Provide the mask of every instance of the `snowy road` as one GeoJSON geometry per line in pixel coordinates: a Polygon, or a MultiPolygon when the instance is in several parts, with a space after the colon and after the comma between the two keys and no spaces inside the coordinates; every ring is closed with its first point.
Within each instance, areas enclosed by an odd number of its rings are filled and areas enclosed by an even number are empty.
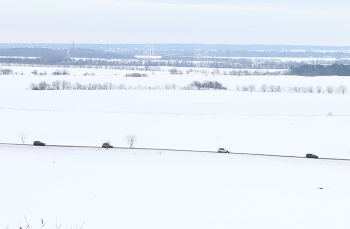
{"type": "Polygon", "coordinates": [[[169,149],[147,148],[135,148],[117,147],[106,149],[102,148],[98,146],[83,146],[61,145],[34,146],[30,144],[20,144],[4,143],[0,143],[0,149],[5,151],[11,149],[32,150],[41,151],[39,152],[45,153],[45,151],[51,152],[51,150],[58,152],[65,149],[70,149],[74,152],[76,149],[87,150],[88,153],[92,149],[98,151],[106,151],[110,153],[113,152],[113,153],[124,152],[144,154],[160,154],[177,154],[181,153],[194,154],[212,154],[229,155],[232,157],[241,159],[258,160],[274,161],[296,163],[322,165],[345,166],[350,166],[350,159],[336,158],[321,158],[315,159],[297,156],[276,155],[268,154],[263,154],[243,153],[239,152],[221,153],[214,151],[191,150],[177,149],[169,149]]]}

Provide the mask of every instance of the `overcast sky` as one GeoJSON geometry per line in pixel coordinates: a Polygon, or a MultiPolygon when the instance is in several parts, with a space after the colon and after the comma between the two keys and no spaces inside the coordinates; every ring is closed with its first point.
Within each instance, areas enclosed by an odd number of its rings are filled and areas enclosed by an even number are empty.
{"type": "Polygon", "coordinates": [[[1,6],[0,26],[1,30],[0,43],[72,43],[107,43],[111,44],[124,43],[197,43],[220,44],[273,44],[350,46],[350,0],[247,0],[243,1],[227,0],[140,0],[136,1],[130,0],[121,1],[117,0],[0,0],[1,6]]]}

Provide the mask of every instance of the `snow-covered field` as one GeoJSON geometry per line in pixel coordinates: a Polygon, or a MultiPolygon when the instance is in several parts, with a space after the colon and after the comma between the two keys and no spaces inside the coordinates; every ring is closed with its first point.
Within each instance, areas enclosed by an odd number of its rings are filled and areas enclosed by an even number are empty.
{"type": "MultiPolygon", "coordinates": [[[[259,157],[203,153],[187,153],[129,150],[76,149],[1,145],[0,150],[0,204],[0,221],[3,225],[10,224],[9,228],[18,228],[18,221],[26,216],[34,228],[39,226],[40,219],[47,220],[48,228],[53,228],[55,222],[74,227],[85,221],[84,228],[322,228],[347,228],[350,211],[349,185],[346,181],[350,176],[348,163],[305,159],[267,159],[259,157]]],[[[21,143],[19,136],[23,131],[27,136],[26,143],[40,140],[50,144],[99,146],[108,139],[115,146],[126,146],[125,135],[135,134],[138,139],[136,147],[208,150],[216,151],[220,146],[235,152],[304,156],[307,152],[323,157],[350,158],[350,146],[347,133],[350,127],[350,94],[302,93],[271,93],[232,91],[133,90],[91,91],[34,91],[26,89],[31,82],[63,80],[85,84],[111,82],[117,84],[149,86],[169,84],[184,86],[195,80],[201,81],[208,80],[217,81],[230,88],[247,85],[313,86],[344,85],[350,89],[350,77],[244,76],[207,76],[200,74],[172,76],[165,72],[158,72],[146,78],[135,78],[123,77],[126,73],[137,72],[99,69],[70,69],[71,76],[54,76],[49,74],[57,68],[34,68],[12,67],[15,73],[23,71],[24,75],[0,76],[0,143],[21,143]],[[39,72],[46,70],[49,75],[37,77],[29,73],[35,69],[39,72]],[[95,76],[82,76],[87,72],[94,72],[95,76]]]]}
{"type": "Polygon", "coordinates": [[[85,229],[106,228],[153,228],[157,229],[166,228],[290,228],[296,229],[311,228],[348,228],[348,220],[350,216],[350,185],[346,181],[350,178],[349,163],[304,159],[267,159],[257,157],[207,153],[186,153],[154,151],[86,149],[7,146],[0,146],[0,171],[1,193],[0,197],[1,207],[0,221],[3,225],[10,224],[8,228],[18,228],[20,218],[22,226],[26,226],[24,216],[28,219],[33,228],[39,228],[41,219],[46,220],[47,228],[56,228],[54,224],[62,224],[62,228],[79,226],[84,222],[85,229]]]}

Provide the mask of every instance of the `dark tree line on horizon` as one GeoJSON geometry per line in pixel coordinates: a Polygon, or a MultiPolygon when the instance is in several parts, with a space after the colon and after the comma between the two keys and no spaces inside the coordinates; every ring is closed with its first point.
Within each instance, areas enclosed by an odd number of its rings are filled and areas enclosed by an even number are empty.
{"type": "Polygon", "coordinates": [[[309,76],[334,76],[332,75],[341,76],[350,76],[350,65],[338,64],[334,64],[330,65],[302,65],[297,67],[293,66],[289,70],[288,74],[292,75],[309,76]]]}

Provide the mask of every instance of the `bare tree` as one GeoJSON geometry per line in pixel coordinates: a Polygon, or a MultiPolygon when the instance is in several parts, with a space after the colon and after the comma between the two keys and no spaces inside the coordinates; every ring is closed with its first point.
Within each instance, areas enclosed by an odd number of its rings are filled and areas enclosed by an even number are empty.
{"type": "Polygon", "coordinates": [[[105,90],[111,90],[115,88],[115,86],[112,82],[106,83],[108,82],[104,83],[103,88],[105,90]]]}
{"type": "Polygon", "coordinates": [[[42,218],[41,221],[41,229],[45,226],[46,222],[46,220],[45,222],[42,218]]]}
{"type": "Polygon", "coordinates": [[[127,142],[130,148],[134,148],[134,145],[137,141],[137,137],[134,135],[127,135],[125,138],[125,139],[127,142]]]}
{"type": "Polygon", "coordinates": [[[18,228],[21,229],[23,229],[22,224],[20,219],[19,221],[18,228]]]}
{"type": "Polygon", "coordinates": [[[51,86],[51,85],[44,81],[40,81],[42,82],[39,82],[38,87],[39,90],[46,90],[50,88],[51,86]]]}
{"type": "Polygon", "coordinates": [[[275,92],[276,90],[276,89],[274,85],[270,85],[268,88],[269,91],[271,92],[275,92]]]}
{"type": "Polygon", "coordinates": [[[340,85],[338,88],[339,93],[345,94],[347,91],[347,87],[343,85],[340,85]]]}
{"type": "Polygon", "coordinates": [[[20,140],[21,140],[22,144],[24,144],[27,137],[26,133],[22,132],[19,136],[20,140]]]}
{"type": "Polygon", "coordinates": [[[276,92],[282,92],[282,90],[281,86],[277,85],[276,88],[276,92]]]}
{"type": "Polygon", "coordinates": [[[262,85],[260,89],[261,92],[267,92],[268,88],[267,85],[263,84],[262,85]]]}
{"type": "Polygon", "coordinates": [[[60,229],[62,225],[63,224],[58,225],[57,220],[56,221],[55,225],[56,229],[60,229]]]}
{"type": "Polygon", "coordinates": [[[31,229],[31,227],[25,215],[24,218],[26,222],[27,226],[26,225],[26,229],[31,229]]]}
{"type": "Polygon", "coordinates": [[[85,223],[84,221],[80,227],[79,228],[77,224],[76,229],[82,229],[85,223]]]}
{"type": "Polygon", "coordinates": [[[62,81],[61,86],[63,91],[64,90],[71,90],[72,89],[72,85],[69,81],[63,80],[62,81]]]}
{"type": "Polygon", "coordinates": [[[53,73],[53,75],[61,75],[61,71],[58,69],[56,69],[53,73]]]}
{"type": "Polygon", "coordinates": [[[31,83],[29,87],[31,90],[38,90],[38,86],[34,83],[31,83]]]}
{"type": "Polygon", "coordinates": [[[121,90],[125,90],[128,88],[123,84],[121,84],[117,86],[117,89],[121,90]]]}
{"type": "Polygon", "coordinates": [[[62,75],[70,75],[70,74],[69,70],[65,69],[64,68],[61,72],[62,75]]]}
{"type": "Polygon", "coordinates": [[[300,92],[300,88],[301,87],[295,86],[292,88],[293,92],[300,92]]]}
{"type": "Polygon", "coordinates": [[[329,85],[329,87],[328,85],[326,89],[328,93],[333,93],[334,89],[334,86],[329,85]]]}
{"type": "Polygon", "coordinates": [[[93,87],[91,83],[90,83],[86,86],[87,90],[92,90],[92,86],[93,87]]]}
{"type": "Polygon", "coordinates": [[[309,93],[314,93],[314,88],[311,86],[310,85],[308,89],[309,93]]]}
{"type": "Polygon", "coordinates": [[[61,90],[62,88],[61,83],[63,83],[59,80],[56,80],[56,81],[52,83],[52,86],[53,90],[61,90]]]}
{"type": "Polygon", "coordinates": [[[79,82],[77,82],[73,85],[73,89],[78,90],[84,90],[84,86],[79,82]]]}
{"type": "Polygon", "coordinates": [[[306,87],[301,87],[300,90],[301,93],[307,93],[308,92],[308,88],[306,87]]]}
{"type": "Polygon", "coordinates": [[[248,87],[248,88],[250,92],[254,92],[255,90],[255,85],[250,84],[248,87]]]}
{"type": "MultiPolygon", "coordinates": [[[[24,216],[25,222],[25,226],[22,226],[21,220],[19,220],[18,228],[21,229],[31,229],[32,227],[30,223],[29,223],[27,218],[25,217],[27,216],[24,216]]],[[[41,229],[43,229],[46,224],[46,221],[43,219],[41,219],[41,229]]],[[[82,229],[84,226],[85,222],[83,222],[80,226],[78,225],[75,226],[75,229],[82,229]]],[[[59,226],[56,220],[55,227],[56,229],[60,229],[62,225],[61,223],[59,226]]],[[[5,229],[8,229],[9,227],[8,223],[6,226],[5,224],[5,229]]],[[[73,229],[73,228],[72,224],[70,228],[73,229]]],[[[68,227],[66,224],[66,228],[68,229],[68,227]]]]}
{"type": "Polygon", "coordinates": [[[322,87],[321,86],[317,86],[316,89],[317,93],[321,93],[322,91],[322,87]]]}
{"type": "Polygon", "coordinates": [[[167,90],[175,90],[176,86],[175,84],[165,84],[164,88],[167,90]]]}

